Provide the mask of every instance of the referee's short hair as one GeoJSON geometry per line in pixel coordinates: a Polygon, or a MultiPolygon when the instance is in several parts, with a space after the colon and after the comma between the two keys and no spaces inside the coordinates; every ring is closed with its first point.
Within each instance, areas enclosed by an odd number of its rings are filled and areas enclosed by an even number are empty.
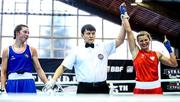
{"type": "Polygon", "coordinates": [[[83,35],[86,30],[89,31],[96,31],[96,29],[93,25],[89,24],[84,25],[81,29],[81,32],[83,35]]]}

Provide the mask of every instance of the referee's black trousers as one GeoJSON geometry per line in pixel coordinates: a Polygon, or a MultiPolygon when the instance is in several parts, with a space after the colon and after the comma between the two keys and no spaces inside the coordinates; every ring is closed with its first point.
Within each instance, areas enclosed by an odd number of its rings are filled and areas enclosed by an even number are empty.
{"type": "Polygon", "coordinates": [[[92,94],[109,94],[109,88],[107,83],[105,82],[107,81],[102,81],[104,82],[95,82],[89,83],[83,82],[79,82],[77,90],[77,94],[84,94],[86,93],[89,94],[87,93],[92,94]]]}

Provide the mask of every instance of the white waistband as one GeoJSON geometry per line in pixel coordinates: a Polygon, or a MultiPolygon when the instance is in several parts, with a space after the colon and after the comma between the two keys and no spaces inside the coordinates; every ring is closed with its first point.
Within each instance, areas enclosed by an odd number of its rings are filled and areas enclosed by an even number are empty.
{"type": "Polygon", "coordinates": [[[32,73],[26,72],[24,74],[12,73],[11,72],[8,76],[8,80],[12,80],[23,79],[34,79],[32,75],[32,73]]]}
{"type": "Polygon", "coordinates": [[[157,80],[157,81],[148,82],[144,82],[136,81],[136,85],[135,88],[145,89],[149,89],[161,87],[161,82],[157,80]]]}

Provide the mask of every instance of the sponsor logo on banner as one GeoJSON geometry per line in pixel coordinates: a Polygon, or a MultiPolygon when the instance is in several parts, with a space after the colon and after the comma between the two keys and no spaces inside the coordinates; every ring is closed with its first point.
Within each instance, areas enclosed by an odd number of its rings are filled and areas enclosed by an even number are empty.
{"type": "Polygon", "coordinates": [[[122,72],[122,71],[124,68],[124,66],[108,66],[108,72],[122,72]]]}
{"type": "Polygon", "coordinates": [[[163,74],[167,76],[171,79],[180,79],[180,69],[164,69],[164,70],[163,74]]]}
{"type": "Polygon", "coordinates": [[[128,92],[132,92],[134,88],[135,84],[136,83],[124,83],[118,82],[120,83],[114,83],[110,81],[109,82],[110,93],[115,93],[128,92]]]}
{"type": "Polygon", "coordinates": [[[171,90],[172,91],[176,90],[180,90],[180,81],[178,82],[169,82],[169,84],[167,84],[167,90],[171,90]]]}

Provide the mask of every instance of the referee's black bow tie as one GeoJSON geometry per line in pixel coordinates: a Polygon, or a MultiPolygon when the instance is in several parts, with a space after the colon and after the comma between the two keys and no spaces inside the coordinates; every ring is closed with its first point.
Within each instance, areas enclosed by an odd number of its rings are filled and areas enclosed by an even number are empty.
{"type": "Polygon", "coordinates": [[[94,44],[92,43],[93,44],[86,43],[85,46],[87,49],[89,47],[94,48],[94,44]]]}

